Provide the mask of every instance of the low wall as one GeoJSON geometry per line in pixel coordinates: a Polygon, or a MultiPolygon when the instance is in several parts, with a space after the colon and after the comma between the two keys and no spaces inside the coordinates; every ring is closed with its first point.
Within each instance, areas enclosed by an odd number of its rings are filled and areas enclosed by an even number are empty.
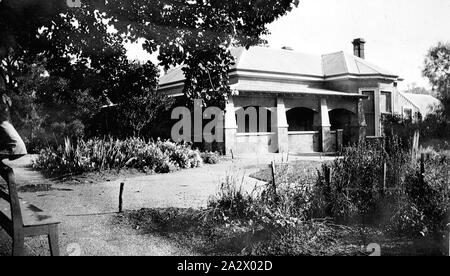
{"type": "Polygon", "coordinates": [[[328,144],[329,148],[328,148],[327,152],[333,152],[337,151],[337,132],[335,131],[331,131],[329,140],[330,139],[328,144]]]}
{"type": "Polygon", "coordinates": [[[319,145],[320,137],[320,133],[315,131],[310,131],[306,132],[288,132],[289,146],[289,152],[294,154],[319,152],[320,148],[319,145]]]}
{"type": "Polygon", "coordinates": [[[257,154],[272,153],[276,153],[278,149],[277,147],[275,133],[236,133],[236,150],[238,154],[257,154]]]}

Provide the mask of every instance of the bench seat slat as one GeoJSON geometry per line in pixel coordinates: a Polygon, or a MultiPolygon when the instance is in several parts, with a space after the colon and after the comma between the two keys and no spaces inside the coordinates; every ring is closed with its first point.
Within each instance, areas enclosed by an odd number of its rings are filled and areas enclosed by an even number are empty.
{"type": "MultiPolygon", "coordinates": [[[[54,224],[58,224],[59,222],[49,215],[34,205],[20,199],[20,204],[22,213],[22,217],[25,228],[27,226],[47,225],[54,224]]],[[[0,201],[0,212],[4,214],[7,218],[11,220],[10,204],[4,201],[0,201]]]]}
{"type": "Polygon", "coordinates": [[[9,217],[7,217],[4,213],[0,211],[0,225],[11,237],[13,234],[13,225],[9,217]]]}
{"type": "Polygon", "coordinates": [[[10,202],[10,199],[9,194],[8,194],[2,190],[0,188],[0,198],[3,198],[1,199],[8,201],[6,202],[10,202]]]}

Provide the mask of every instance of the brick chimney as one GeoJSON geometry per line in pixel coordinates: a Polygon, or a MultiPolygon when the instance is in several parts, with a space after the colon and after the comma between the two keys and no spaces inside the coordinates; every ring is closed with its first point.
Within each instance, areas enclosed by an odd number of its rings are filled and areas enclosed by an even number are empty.
{"type": "Polygon", "coordinates": [[[362,38],[356,38],[358,39],[354,39],[352,43],[354,47],[354,55],[359,57],[363,59],[365,58],[365,46],[364,48],[366,41],[362,38]]]}

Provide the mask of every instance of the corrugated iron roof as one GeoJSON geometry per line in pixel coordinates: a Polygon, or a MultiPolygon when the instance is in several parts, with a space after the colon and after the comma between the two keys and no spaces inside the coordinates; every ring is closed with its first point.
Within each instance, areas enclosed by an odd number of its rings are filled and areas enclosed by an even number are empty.
{"type": "Polygon", "coordinates": [[[339,75],[349,74],[356,75],[380,75],[387,76],[398,77],[398,76],[367,61],[356,56],[343,52],[338,52],[336,53],[327,54],[322,56],[323,64],[323,71],[324,77],[329,77],[339,75]]]}
{"type": "MultiPolygon", "coordinates": [[[[266,73],[290,75],[321,78],[323,80],[332,77],[347,75],[358,76],[378,76],[394,78],[398,78],[398,75],[394,74],[360,58],[353,55],[342,52],[327,54],[322,56],[306,54],[294,51],[281,49],[274,49],[263,47],[252,47],[247,50],[242,47],[231,49],[232,54],[235,58],[235,65],[231,67],[231,71],[239,71],[259,73],[266,73]]],[[[181,65],[160,78],[160,86],[168,86],[172,84],[184,81],[184,76],[181,65]]]]}
{"type": "Polygon", "coordinates": [[[404,93],[400,93],[409,100],[416,106],[418,107],[423,117],[425,117],[429,114],[433,112],[441,103],[438,99],[430,95],[420,94],[404,93]]]}
{"type": "Polygon", "coordinates": [[[360,94],[351,93],[347,93],[339,91],[330,90],[310,87],[304,84],[292,83],[271,82],[265,81],[259,81],[242,80],[235,84],[231,85],[231,89],[237,90],[241,92],[258,92],[277,93],[300,94],[320,95],[339,96],[350,97],[365,98],[365,96],[360,94]]]}

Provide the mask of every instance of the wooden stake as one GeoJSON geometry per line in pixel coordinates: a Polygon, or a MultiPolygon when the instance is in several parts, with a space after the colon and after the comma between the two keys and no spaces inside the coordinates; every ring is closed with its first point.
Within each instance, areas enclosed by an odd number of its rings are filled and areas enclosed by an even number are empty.
{"type": "Polygon", "coordinates": [[[419,131],[415,131],[413,138],[413,140],[411,152],[412,162],[415,162],[417,157],[417,155],[419,148],[420,137],[420,133],[419,131]]]}
{"type": "Polygon", "coordinates": [[[325,179],[328,186],[330,186],[332,181],[332,170],[331,166],[326,165],[325,168],[324,175],[325,173],[325,179]]]}
{"type": "Polygon", "coordinates": [[[119,201],[119,213],[122,213],[123,211],[122,206],[123,208],[122,204],[123,206],[123,201],[122,199],[124,187],[124,183],[121,183],[120,186],[119,201]]]}
{"type": "Polygon", "coordinates": [[[449,249],[449,257],[450,255],[450,223],[448,224],[447,225],[449,232],[449,245],[448,243],[449,249]]]}
{"type": "Polygon", "coordinates": [[[272,185],[274,194],[275,200],[277,200],[277,196],[276,179],[276,166],[275,161],[272,161],[271,166],[272,177],[273,181],[272,185]]]}
{"type": "Polygon", "coordinates": [[[422,185],[424,185],[425,168],[425,154],[423,153],[421,154],[420,165],[420,180],[422,185]]]}
{"type": "Polygon", "coordinates": [[[383,167],[382,183],[383,187],[383,195],[385,194],[386,190],[387,186],[386,188],[387,176],[387,166],[386,162],[384,162],[383,167]]]}

